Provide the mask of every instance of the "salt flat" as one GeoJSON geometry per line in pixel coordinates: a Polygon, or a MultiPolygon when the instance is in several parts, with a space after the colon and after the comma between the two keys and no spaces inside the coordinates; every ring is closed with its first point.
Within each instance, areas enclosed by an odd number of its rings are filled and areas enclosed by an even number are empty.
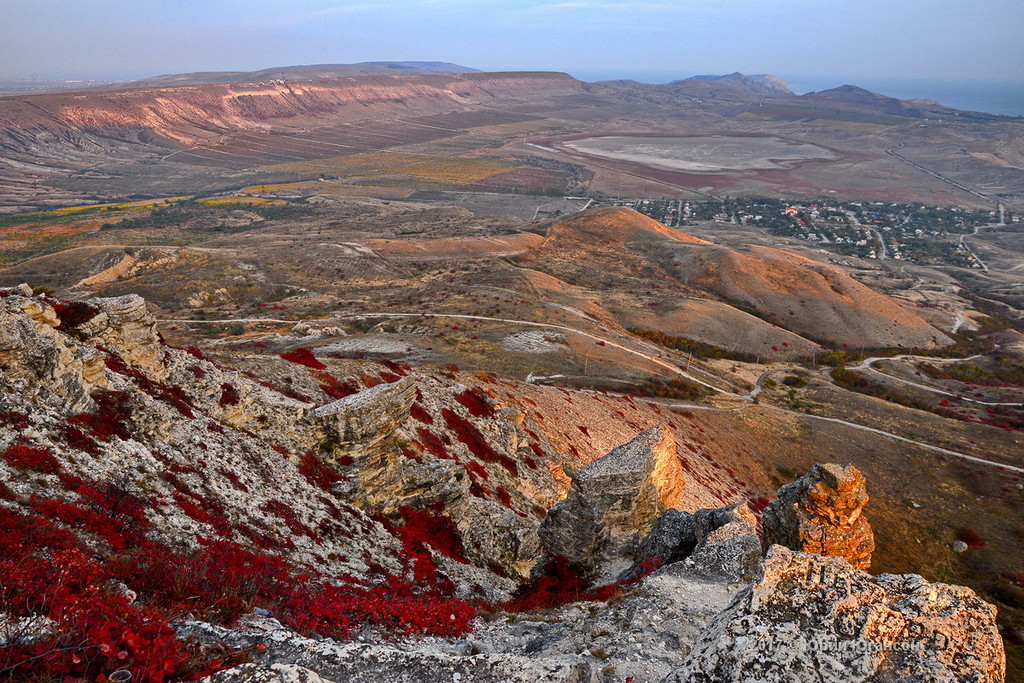
{"type": "Polygon", "coordinates": [[[801,161],[838,158],[836,154],[825,148],[812,144],[795,142],[777,137],[713,136],[684,137],[596,136],[578,140],[563,142],[563,146],[584,154],[606,159],[624,161],[675,171],[698,172],[786,169],[801,161]]]}

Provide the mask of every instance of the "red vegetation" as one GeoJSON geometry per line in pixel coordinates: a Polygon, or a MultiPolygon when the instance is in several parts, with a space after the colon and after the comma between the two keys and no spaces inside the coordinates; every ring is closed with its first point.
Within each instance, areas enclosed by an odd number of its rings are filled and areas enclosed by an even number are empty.
{"type": "Polygon", "coordinates": [[[235,386],[230,383],[223,383],[221,386],[221,393],[218,402],[221,407],[233,406],[239,404],[240,400],[239,394],[235,386]]]}
{"type": "Polygon", "coordinates": [[[327,366],[316,358],[312,351],[306,348],[301,347],[290,351],[279,354],[282,359],[314,369],[319,370],[324,370],[327,366]]]}
{"type": "Polygon", "coordinates": [[[422,423],[428,425],[433,424],[434,420],[431,414],[424,409],[418,402],[414,402],[411,408],[410,414],[413,418],[422,423]]]}
{"type": "Polygon", "coordinates": [[[962,528],[957,533],[957,539],[963,542],[970,547],[975,548],[985,547],[988,544],[976,530],[969,528],[962,528]]]}
{"type": "Polygon", "coordinates": [[[17,430],[26,429],[30,424],[28,416],[22,413],[15,411],[0,411],[0,425],[6,426],[17,430]]]}
{"type": "Polygon", "coordinates": [[[766,497],[763,496],[750,499],[746,502],[748,506],[754,514],[759,514],[770,504],[770,500],[766,497]]]}
{"type": "Polygon", "coordinates": [[[438,458],[447,459],[452,459],[448,453],[445,445],[438,436],[426,428],[421,427],[417,429],[417,434],[424,448],[438,458]]]}
{"type": "Polygon", "coordinates": [[[322,391],[330,397],[336,399],[341,399],[359,392],[361,387],[353,380],[340,380],[328,372],[324,371],[314,371],[313,375],[319,382],[322,391]]]}
{"type": "Polygon", "coordinates": [[[294,510],[286,504],[277,500],[269,500],[262,505],[261,509],[279,518],[286,524],[291,532],[296,535],[305,535],[318,544],[323,544],[322,540],[316,532],[299,520],[294,510]]]}
{"type": "Polygon", "coordinates": [[[592,589],[588,588],[578,569],[572,565],[568,559],[562,556],[549,556],[545,564],[543,573],[528,584],[520,588],[510,601],[501,606],[507,611],[521,612],[552,608],[572,602],[586,601],[591,602],[603,602],[622,592],[621,587],[614,584],[592,589]]]}
{"type": "Polygon", "coordinates": [[[62,469],[60,464],[50,450],[31,446],[21,443],[13,443],[6,448],[2,456],[9,465],[21,470],[30,470],[47,474],[56,474],[62,469]]]}
{"type": "Polygon", "coordinates": [[[517,464],[510,458],[494,450],[475,426],[467,420],[450,409],[444,408],[442,414],[448,428],[455,432],[460,441],[475,455],[483,461],[490,463],[498,463],[515,476],[518,472],[517,464]]]}
{"type": "Polygon", "coordinates": [[[461,535],[453,521],[448,517],[408,506],[402,506],[397,509],[405,521],[404,526],[392,527],[395,533],[407,547],[419,544],[425,545],[458,562],[467,564],[469,560],[465,559],[461,535]]]}
{"type": "Polygon", "coordinates": [[[129,367],[121,357],[114,352],[102,347],[97,347],[109,356],[104,360],[107,368],[114,372],[135,379],[141,390],[154,398],[169,403],[185,417],[191,419],[195,416],[191,410],[194,406],[179,386],[169,386],[152,380],[139,370],[129,367]]]}
{"type": "Polygon", "coordinates": [[[103,442],[108,442],[115,436],[127,441],[131,436],[126,423],[130,420],[132,414],[131,399],[130,395],[124,392],[116,391],[99,391],[92,395],[97,408],[95,413],[82,413],[71,416],[68,422],[87,431],[91,437],[103,442]]]}
{"type": "Polygon", "coordinates": [[[303,457],[299,465],[299,471],[306,479],[310,484],[326,491],[330,491],[331,486],[336,482],[344,480],[346,478],[334,470],[328,465],[323,462],[311,451],[307,451],[303,457]]]}
{"type": "Polygon", "coordinates": [[[471,416],[479,418],[486,418],[493,417],[495,413],[494,409],[488,397],[483,391],[476,387],[456,394],[455,399],[468,410],[471,416]]]}
{"type": "Polygon", "coordinates": [[[50,301],[60,319],[60,323],[57,329],[63,332],[71,334],[79,327],[99,314],[100,310],[94,306],[84,302],[58,302],[50,301]]]}
{"type": "Polygon", "coordinates": [[[511,496],[508,490],[505,486],[499,485],[496,490],[497,497],[503,506],[511,508],[511,496]]]}
{"type": "MultiPolygon", "coordinates": [[[[456,636],[466,633],[474,608],[451,597],[452,589],[427,562],[412,572],[425,581],[418,584],[384,572],[379,585],[368,587],[297,569],[278,557],[253,552],[228,541],[199,539],[203,547],[183,553],[146,537],[148,502],[115,483],[84,482],[78,489],[78,502],[33,498],[31,506],[53,520],[0,507],[0,609],[17,618],[41,617],[52,620],[53,629],[32,640],[12,640],[0,647],[0,677],[18,680],[103,680],[117,669],[129,669],[138,683],[193,679],[236,664],[244,653],[225,653],[222,647],[212,651],[177,639],[168,622],[189,613],[213,623],[230,624],[257,605],[270,609],[285,625],[301,632],[344,638],[365,624],[390,632],[456,636]],[[106,556],[85,545],[56,522],[64,522],[108,542],[118,552],[106,556]],[[140,595],[136,604],[116,588],[119,581],[140,595]]],[[[458,555],[459,546],[450,520],[415,511],[407,517],[409,543],[423,549],[425,544],[458,555]]],[[[289,517],[279,502],[271,512],[289,517]]],[[[273,539],[260,536],[261,545],[274,545],[273,539]]],[[[178,492],[179,505],[186,498],[178,492]]]]}

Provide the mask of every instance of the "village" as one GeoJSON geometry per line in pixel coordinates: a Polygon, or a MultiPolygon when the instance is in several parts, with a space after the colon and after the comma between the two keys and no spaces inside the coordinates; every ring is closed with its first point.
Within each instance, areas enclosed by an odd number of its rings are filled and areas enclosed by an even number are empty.
{"type": "Polygon", "coordinates": [[[807,240],[837,253],[871,259],[892,259],[915,263],[984,269],[985,265],[960,238],[970,235],[987,225],[1024,222],[1024,216],[1000,210],[971,209],[953,206],[930,206],[920,203],[849,201],[821,198],[809,203],[765,198],[727,198],[722,200],[692,201],[664,199],[614,199],[614,205],[628,206],[671,227],[679,228],[700,221],[725,222],[758,227],[776,235],[807,240]]]}

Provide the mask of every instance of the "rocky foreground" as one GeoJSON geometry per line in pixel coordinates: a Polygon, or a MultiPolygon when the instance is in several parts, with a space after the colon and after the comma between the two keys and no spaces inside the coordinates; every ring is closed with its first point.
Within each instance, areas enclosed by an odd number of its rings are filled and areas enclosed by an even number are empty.
{"type": "MultiPolygon", "coordinates": [[[[259,360],[256,371],[235,369],[162,343],[143,300],[133,296],[68,304],[18,288],[0,296],[0,677],[154,681],[202,678],[213,681],[1003,681],[1004,657],[993,608],[966,588],[928,582],[915,575],[869,575],[873,536],[865,514],[866,482],[855,468],[823,463],[780,491],[775,501],[748,500],[740,483],[676,425],[624,398],[560,393],[561,413],[545,412],[514,382],[416,370],[397,364],[318,358],[302,348],[259,360]],[[581,401],[607,402],[607,421],[637,426],[602,458],[586,458],[566,435],[565,422],[581,401]]],[[[586,435],[603,427],[592,423],[573,430],[586,435]]]]}

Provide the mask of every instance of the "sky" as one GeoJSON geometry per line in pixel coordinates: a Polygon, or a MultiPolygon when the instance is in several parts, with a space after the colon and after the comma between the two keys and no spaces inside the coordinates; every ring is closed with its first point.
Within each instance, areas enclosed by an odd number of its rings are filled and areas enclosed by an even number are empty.
{"type": "Polygon", "coordinates": [[[0,0],[0,77],[127,79],[196,71],[248,71],[279,66],[387,60],[421,60],[453,62],[483,70],[562,70],[584,80],[630,78],[661,83],[698,74],[768,73],[799,81],[802,76],[822,77],[1024,81],[1024,2],[1018,0],[209,0],[0,0]]]}

